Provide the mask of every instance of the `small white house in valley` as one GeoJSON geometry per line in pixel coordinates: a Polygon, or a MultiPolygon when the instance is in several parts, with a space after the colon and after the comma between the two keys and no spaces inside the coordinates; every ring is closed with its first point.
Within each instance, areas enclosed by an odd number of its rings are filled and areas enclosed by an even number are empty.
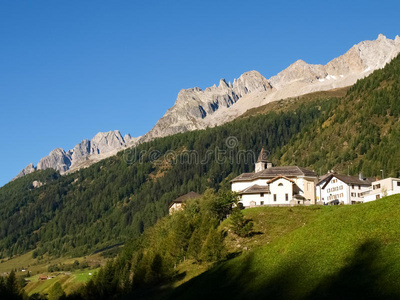
{"type": "Polygon", "coordinates": [[[374,181],[368,191],[364,192],[363,194],[364,202],[368,202],[379,199],[383,197],[392,195],[396,194],[400,194],[400,179],[398,178],[387,178],[375,181],[374,181]]]}
{"type": "Polygon", "coordinates": [[[240,197],[240,201],[244,207],[252,207],[269,205],[270,206],[298,205],[305,204],[315,204],[316,195],[315,194],[315,188],[317,181],[317,173],[300,167],[294,166],[273,167],[272,163],[268,162],[268,157],[266,151],[262,149],[255,165],[255,173],[244,173],[235,178],[231,181],[232,191],[237,192],[240,197]]]}
{"type": "Polygon", "coordinates": [[[325,175],[321,178],[317,185],[316,189],[316,193],[317,201],[321,201],[325,204],[350,204],[363,203],[364,199],[363,197],[363,193],[369,190],[370,187],[373,180],[366,178],[361,177],[361,173],[359,177],[354,176],[342,175],[334,173],[325,175]]]}

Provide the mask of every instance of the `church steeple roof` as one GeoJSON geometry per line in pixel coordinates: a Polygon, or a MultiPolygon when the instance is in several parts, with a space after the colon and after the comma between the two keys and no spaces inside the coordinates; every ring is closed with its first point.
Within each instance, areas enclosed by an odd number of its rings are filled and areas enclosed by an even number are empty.
{"type": "Polygon", "coordinates": [[[260,162],[266,163],[268,162],[268,158],[269,154],[263,147],[258,157],[257,162],[257,163],[260,162]]]}

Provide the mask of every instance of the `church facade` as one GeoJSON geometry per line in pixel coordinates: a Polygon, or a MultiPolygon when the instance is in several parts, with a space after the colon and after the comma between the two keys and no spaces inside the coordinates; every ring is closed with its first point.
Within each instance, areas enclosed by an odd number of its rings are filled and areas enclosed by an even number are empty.
{"type": "Polygon", "coordinates": [[[312,171],[296,166],[289,166],[275,167],[268,160],[268,156],[265,150],[262,149],[255,165],[255,173],[244,173],[235,178],[231,181],[232,191],[237,192],[244,207],[269,206],[302,205],[315,204],[316,198],[316,185],[318,181],[318,177],[316,173],[312,171]]]}

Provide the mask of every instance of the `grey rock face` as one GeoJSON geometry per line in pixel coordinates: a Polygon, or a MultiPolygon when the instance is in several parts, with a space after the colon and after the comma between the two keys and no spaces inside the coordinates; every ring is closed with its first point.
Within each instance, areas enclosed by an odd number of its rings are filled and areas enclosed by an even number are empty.
{"type": "Polygon", "coordinates": [[[40,160],[37,166],[37,170],[41,170],[45,169],[52,168],[60,172],[61,173],[63,173],[68,170],[71,164],[71,158],[70,153],[66,153],[63,149],[59,148],[57,148],[50,152],[50,154],[40,160]]]}
{"type": "Polygon", "coordinates": [[[175,103],[146,135],[139,142],[149,141],[155,138],[193,130],[216,126],[231,121],[251,108],[257,107],[272,101],[303,95],[311,92],[328,90],[352,85],[359,79],[365,77],[375,70],[382,68],[400,53],[400,37],[396,36],[395,40],[387,39],[384,35],[379,35],[378,39],[373,41],[365,41],[353,46],[348,52],[324,65],[314,65],[298,60],[283,71],[267,80],[259,72],[251,71],[243,74],[231,84],[221,78],[218,87],[215,85],[204,90],[196,88],[181,90],[178,95],[175,103]]]}
{"type": "Polygon", "coordinates": [[[38,188],[42,186],[44,184],[41,182],[36,180],[32,182],[32,186],[35,188],[38,188]]]}
{"type": "Polygon", "coordinates": [[[256,71],[251,71],[243,74],[231,84],[226,82],[225,79],[221,79],[218,87],[215,85],[204,90],[197,87],[180,91],[177,98],[174,106],[168,110],[164,116],[160,119],[150,132],[145,135],[141,141],[145,141],[160,137],[190,130],[205,128],[204,122],[201,121],[221,108],[228,108],[236,103],[239,99],[248,94],[262,92],[268,92],[272,90],[270,83],[262,75],[256,71]]]}
{"type": "MultiPolygon", "coordinates": [[[[218,86],[214,85],[203,90],[197,87],[180,91],[174,104],[147,134],[142,137],[134,138],[129,135],[122,137],[119,131],[111,131],[97,134],[92,140],[84,140],[66,153],[63,149],[56,149],[38,163],[37,169],[53,168],[63,173],[69,170],[73,170],[88,166],[93,163],[112,155],[126,147],[133,146],[143,142],[177,133],[216,126],[230,121],[244,113],[249,109],[274,101],[290,97],[295,97],[317,91],[323,91],[352,85],[358,80],[383,67],[400,53],[400,37],[396,36],[393,41],[380,34],[376,41],[365,41],[353,46],[350,50],[343,55],[334,59],[325,65],[315,65],[299,60],[268,80],[256,71],[246,72],[231,83],[221,78],[218,86]]],[[[21,177],[34,171],[35,167],[31,163],[16,176],[21,177]]]]}
{"type": "Polygon", "coordinates": [[[93,162],[97,162],[99,158],[103,159],[116,153],[126,147],[135,145],[140,137],[136,138],[132,137],[128,134],[122,137],[119,131],[115,130],[116,131],[102,132],[95,135],[92,140],[85,139],[80,143],[74,146],[74,148],[66,152],[60,148],[55,149],[47,156],[42,158],[35,168],[33,164],[30,164],[17,175],[14,179],[21,177],[38,170],[51,168],[58,171],[62,174],[66,172],[72,168],[79,169],[79,165],[85,162],[85,166],[89,166],[93,162]]]}
{"type": "Polygon", "coordinates": [[[118,130],[114,130],[116,131],[111,131],[103,133],[99,133],[95,135],[95,137],[91,140],[90,145],[90,154],[99,154],[109,152],[115,149],[125,146],[125,142],[123,138],[118,130]]]}
{"type": "Polygon", "coordinates": [[[81,143],[77,144],[73,149],[68,151],[71,158],[71,161],[74,162],[78,161],[83,160],[90,154],[90,142],[88,139],[84,139],[81,143]]]}
{"type": "Polygon", "coordinates": [[[21,170],[19,174],[12,179],[14,180],[18,178],[22,177],[35,171],[36,169],[33,164],[34,163],[30,163],[29,165],[22,170],[21,170]]]}

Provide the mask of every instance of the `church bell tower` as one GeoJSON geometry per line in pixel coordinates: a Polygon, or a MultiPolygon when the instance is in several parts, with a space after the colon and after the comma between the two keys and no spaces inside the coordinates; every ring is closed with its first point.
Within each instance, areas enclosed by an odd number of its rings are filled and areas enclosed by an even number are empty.
{"type": "Polygon", "coordinates": [[[255,164],[255,173],[261,172],[262,171],[268,168],[270,168],[272,167],[272,163],[270,162],[268,162],[268,153],[263,147],[262,149],[255,164]]]}

